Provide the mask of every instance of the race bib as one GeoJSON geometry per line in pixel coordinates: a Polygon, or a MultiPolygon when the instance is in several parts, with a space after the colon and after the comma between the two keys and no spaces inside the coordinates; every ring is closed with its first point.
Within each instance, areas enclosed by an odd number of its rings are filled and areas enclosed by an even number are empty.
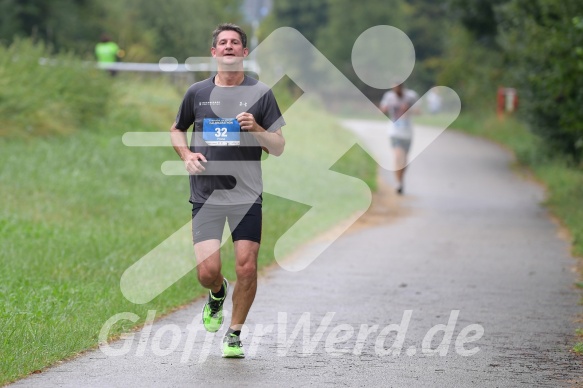
{"type": "Polygon", "coordinates": [[[240,146],[240,126],[238,122],[235,118],[205,118],[203,122],[203,140],[210,146],[240,146]]]}

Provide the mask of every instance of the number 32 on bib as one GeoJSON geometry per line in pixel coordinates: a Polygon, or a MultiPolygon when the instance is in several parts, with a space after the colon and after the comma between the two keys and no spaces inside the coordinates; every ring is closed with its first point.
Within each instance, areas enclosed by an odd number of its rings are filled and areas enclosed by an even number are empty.
{"type": "Polygon", "coordinates": [[[210,146],[240,146],[240,126],[238,122],[235,118],[205,118],[203,122],[203,140],[210,146]]]}

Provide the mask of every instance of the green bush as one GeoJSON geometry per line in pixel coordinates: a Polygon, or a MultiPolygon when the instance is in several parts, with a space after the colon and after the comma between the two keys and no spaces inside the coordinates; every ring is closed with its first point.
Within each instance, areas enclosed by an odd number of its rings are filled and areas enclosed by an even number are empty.
{"type": "Polygon", "coordinates": [[[539,0],[535,2],[528,0],[511,0],[499,9],[500,25],[500,41],[513,66],[509,70],[522,96],[520,109],[534,133],[542,137],[555,150],[579,160],[583,159],[583,81],[581,75],[583,68],[583,3],[578,0],[539,0]]]}
{"type": "Polygon", "coordinates": [[[70,133],[105,115],[109,101],[112,96],[112,83],[107,73],[85,64],[70,54],[50,55],[50,50],[42,44],[34,43],[30,40],[17,40],[8,47],[0,46],[0,136],[12,135],[19,136],[26,134],[33,136],[70,133]]]}
{"type": "Polygon", "coordinates": [[[496,96],[497,88],[505,83],[504,59],[502,54],[496,49],[478,43],[472,33],[459,25],[452,25],[447,30],[443,55],[439,61],[440,68],[436,84],[452,87],[458,94],[462,102],[463,111],[480,112],[494,112],[496,108],[496,96]]]}

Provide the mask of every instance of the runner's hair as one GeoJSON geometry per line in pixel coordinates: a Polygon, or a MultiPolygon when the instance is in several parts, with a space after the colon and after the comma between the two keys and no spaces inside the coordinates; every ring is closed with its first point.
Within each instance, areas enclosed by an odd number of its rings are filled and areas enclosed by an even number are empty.
{"type": "Polygon", "coordinates": [[[237,25],[230,23],[222,23],[217,26],[212,35],[212,47],[216,47],[218,35],[224,31],[234,31],[238,33],[240,37],[243,47],[246,48],[247,46],[247,36],[243,29],[237,25]]]}

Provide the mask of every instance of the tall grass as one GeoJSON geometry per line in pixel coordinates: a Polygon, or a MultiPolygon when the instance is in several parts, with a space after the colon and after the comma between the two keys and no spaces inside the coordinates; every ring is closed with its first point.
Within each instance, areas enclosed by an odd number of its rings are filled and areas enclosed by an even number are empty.
{"type": "Polygon", "coordinates": [[[0,116],[2,120],[0,128],[0,135],[21,136],[35,136],[70,133],[86,126],[105,115],[112,90],[112,82],[104,72],[93,69],[91,65],[84,64],[73,56],[68,54],[50,55],[50,50],[40,44],[35,44],[28,40],[16,40],[10,47],[0,46],[0,116]]]}
{"type": "MultiPolygon", "coordinates": [[[[160,171],[161,162],[178,159],[171,147],[130,148],[123,145],[121,137],[127,131],[166,131],[170,126],[186,86],[179,92],[163,80],[146,80],[123,76],[114,78],[83,67],[71,57],[55,57],[59,61],[77,64],[67,67],[38,65],[38,57],[47,55],[45,48],[22,41],[1,52],[0,125],[3,134],[0,138],[0,264],[0,385],[96,345],[100,328],[109,317],[120,312],[135,312],[144,321],[148,310],[156,310],[159,316],[204,294],[193,271],[148,304],[135,305],[125,299],[119,288],[120,277],[127,268],[190,220],[187,177],[166,177],[160,171]]],[[[270,195],[264,195],[264,227],[260,267],[273,263],[273,248],[277,239],[308,210],[308,206],[270,195]]],[[[351,150],[341,159],[335,169],[374,182],[376,164],[351,150]]],[[[314,108],[304,107],[301,113],[313,118],[304,131],[318,131],[324,136],[338,136],[338,127],[331,118],[323,114],[314,114],[314,108]]],[[[225,244],[224,266],[226,277],[234,279],[231,244],[225,244]]],[[[343,201],[349,209],[357,192],[346,191],[338,201],[343,201]]],[[[345,147],[352,143],[346,134],[329,147],[345,147]]],[[[317,159],[320,145],[307,142],[304,147],[317,159]]],[[[131,323],[125,320],[112,334],[129,330],[131,323]]],[[[335,224],[343,214],[335,214],[322,225],[335,224]]],[[[306,189],[316,185],[306,176],[306,189]]]]}

